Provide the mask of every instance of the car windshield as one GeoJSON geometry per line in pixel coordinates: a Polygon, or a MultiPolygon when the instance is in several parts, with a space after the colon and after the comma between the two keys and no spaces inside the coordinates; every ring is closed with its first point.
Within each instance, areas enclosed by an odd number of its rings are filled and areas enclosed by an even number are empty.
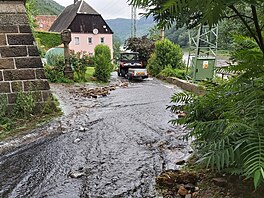
{"type": "Polygon", "coordinates": [[[122,54],[122,55],[121,59],[127,61],[138,60],[138,54],[134,54],[131,53],[127,54],[122,54]]]}

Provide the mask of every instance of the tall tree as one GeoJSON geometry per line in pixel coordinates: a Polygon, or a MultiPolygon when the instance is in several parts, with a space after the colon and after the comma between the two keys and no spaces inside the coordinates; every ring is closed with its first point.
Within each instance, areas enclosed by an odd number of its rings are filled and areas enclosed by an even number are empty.
{"type": "Polygon", "coordinates": [[[200,24],[207,24],[211,26],[216,24],[226,18],[230,19],[234,18],[239,20],[241,24],[242,24],[249,33],[252,38],[254,39],[261,50],[264,57],[264,44],[263,31],[264,25],[263,10],[264,4],[263,0],[202,0],[204,1],[196,0],[129,0],[130,4],[140,7],[146,8],[147,10],[146,16],[153,15],[155,20],[157,21],[160,26],[171,26],[175,21],[178,27],[180,27],[187,25],[187,27],[191,27],[196,26],[200,24]]]}

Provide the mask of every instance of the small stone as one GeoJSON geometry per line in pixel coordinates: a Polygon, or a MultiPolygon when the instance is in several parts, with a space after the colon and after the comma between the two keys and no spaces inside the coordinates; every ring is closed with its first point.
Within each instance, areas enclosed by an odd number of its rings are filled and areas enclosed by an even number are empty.
{"type": "Polygon", "coordinates": [[[89,95],[93,98],[97,98],[98,96],[93,94],[89,95]]]}
{"type": "Polygon", "coordinates": [[[125,88],[128,87],[129,83],[127,82],[125,82],[120,85],[120,86],[125,88]]]}
{"type": "Polygon", "coordinates": [[[184,186],[181,185],[179,188],[178,192],[181,196],[185,196],[188,192],[184,187],[184,186]]]}
{"type": "Polygon", "coordinates": [[[78,138],[74,140],[74,143],[78,143],[82,140],[79,138],[78,138]]]}
{"type": "Polygon", "coordinates": [[[116,89],[116,87],[114,86],[112,86],[108,89],[111,91],[117,90],[116,89]]]}
{"type": "Polygon", "coordinates": [[[71,171],[69,174],[70,177],[73,178],[79,178],[87,174],[84,173],[86,172],[78,171],[71,171]]]}
{"type": "Polygon", "coordinates": [[[196,192],[192,193],[192,198],[197,198],[199,194],[199,192],[196,192]]]}
{"type": "Polygon", "coordinates": [[[174,198],[174,196],[172,195],[166,195],[162,197],[166,198],[174,198]]]}
{"type": "Polygon", "coordinates": [[[184,160],[179,160],[181,161],[177,161],[176,164],[177,165],[181,165],[185,164],[186,161],[184,160]]]}
{"type": "Polygon", "coordinates": [[[214,184],[220,187],[225,187],[227,184],[227,180],[221,177],[217,178],[213,178],[212,180],[214,184]]]}
{"type": "Polygon", "coordinates": [[[80,127],[79,130],[81,132],[85,132],[87,130],[83,127],[80,127]]]}
{"type": "Polygon", "coordinates": [[[184,196],[186,197],[184,198],[192,198],[192,194],[188,194],[184,196]]]}
{"type": "Polygon", "coordinates": [[[167,192],[163,194],[163,198],[174,198],[175,197],[173,192],[171,191],[167,191],[167,192]]]}
{"type": "Polygon", "coordinates": [[[195,187],[194,191],[195,189],[195,192],[198,192],[200,190],[199,187],[195,187]]]}
{"type": "Polygon", "coordinates": [[[184,184],[185,190],[186,188],[189,192],[190,191],[194,192],[195,190],[195,186],[193,184],[189,183],[185,185],[184,184]]]}

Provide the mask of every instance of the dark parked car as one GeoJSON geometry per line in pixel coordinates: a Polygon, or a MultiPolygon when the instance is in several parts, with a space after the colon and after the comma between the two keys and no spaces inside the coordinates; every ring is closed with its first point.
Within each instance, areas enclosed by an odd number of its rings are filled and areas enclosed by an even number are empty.
{"type": "Polygon", "coordinates": [[[139,53],[137,52],[123,52],[125,53],[121,53],[120,60],[118,66],[118,71],[117,69],[118,75],[119,76],[126,77],[128,73],[128,69],[131,68],[143,68],[143,65],[141,60],[139,60],[139,53]]]}

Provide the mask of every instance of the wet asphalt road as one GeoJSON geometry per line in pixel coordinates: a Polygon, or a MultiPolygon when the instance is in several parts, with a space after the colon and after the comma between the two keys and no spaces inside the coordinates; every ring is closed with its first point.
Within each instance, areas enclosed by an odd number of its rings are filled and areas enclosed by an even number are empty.
{"type": "Polygon", "coordinates": [[[180,90],[170,85],[166,85],[155,79],[141,82],[131,83],[128,88],[118,88],[107,97],[95,99],[89,99],[70,94],[63,85],[52,85],[53,89],[60,99],[67,114],[56,122],[55,126],[49,125],[46,130],[60,130],[64,133],[22,147],[14,152],[0,156],[0,197],[22,198],[36,197],[73,198],[77,197],[92,198],[138,198],[159,197],[155,188],[155,177],[165,170],[176,168],[175,162],[186,157],[188,153],[187,144],[180,139],[184,131],[181,126],[173,127],[167,123],[174,115],[165,108],[170,102],[171,95],[180,90]],[[79,178],[70,178],[69,173],[80,170],[84,175],[79,178]],[[86,128],[81,132],[80,127],[86,128]]]}

